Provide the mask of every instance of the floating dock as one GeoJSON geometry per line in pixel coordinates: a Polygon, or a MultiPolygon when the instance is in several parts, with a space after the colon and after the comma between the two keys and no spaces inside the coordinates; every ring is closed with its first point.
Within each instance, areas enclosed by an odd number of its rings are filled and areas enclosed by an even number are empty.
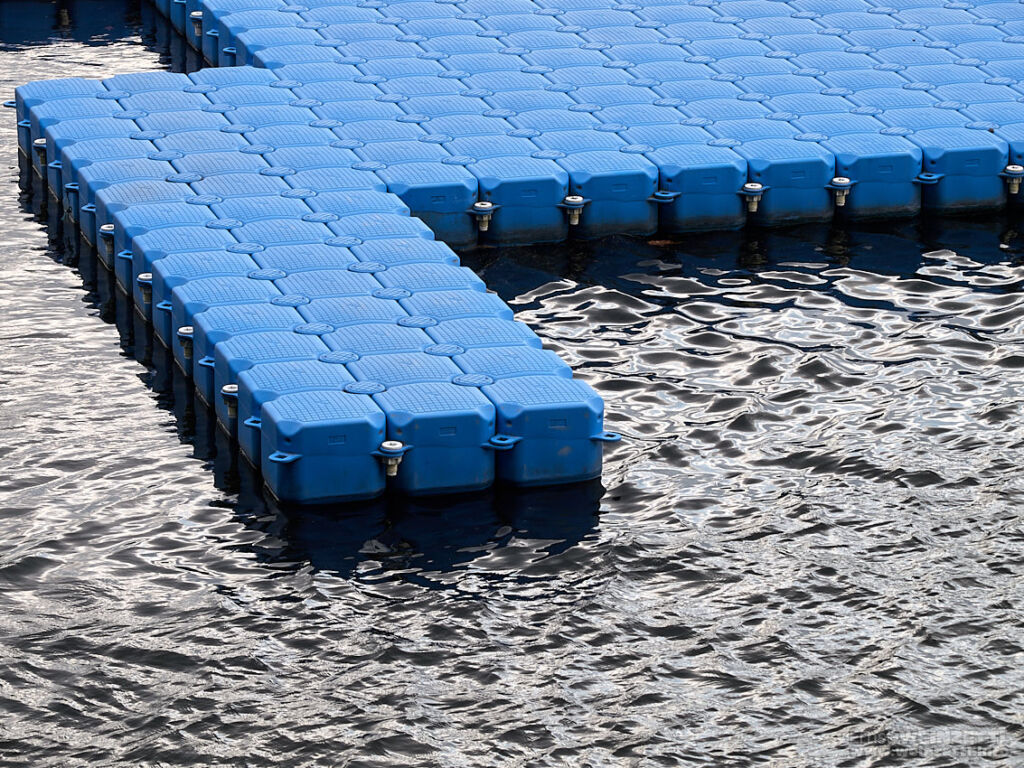
{"type": "Polygon", "coordinates": [[[600,474],[602,443],[617,437],[603,430],[601,400],[459,262],[453,248],[552,242],[617,233],[642,235],[828,219],[996,208],[1018,193],[1024,173],[1024,3],[909,0],[705,0],[627,3],[604,0],[357,0],[156,0],[156,6],[213,67],[187,75],[163,72],[35,82],[16,90],[20,150],[76,236],[93,248],[227,430],[281,500],[306,502],[373,497],[390,485],[411,494],[469,491],[501,481],[528,486],[582,480],[600,474]]]}

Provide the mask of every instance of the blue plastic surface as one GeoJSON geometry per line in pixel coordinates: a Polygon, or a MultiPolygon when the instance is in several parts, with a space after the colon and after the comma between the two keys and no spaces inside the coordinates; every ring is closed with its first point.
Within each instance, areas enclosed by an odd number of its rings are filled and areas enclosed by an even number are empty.
{"type": "MultiPolygon", "coordinates": [[[[171,301],[153,306],[154,333],[169,347],[173,342],[170,337],[184,327],[194,325],[196,315],[212,308],[223,306],[253,304],[263,304],[283,295],[274,285],[272,281],[233,276],[196,279],[179,285],[171,291],[171,301]]],[[[208,405],[214,405],[214,384],[212,375],[215,347],[200,356],[194,356],[193,365],[196,393],[208,405]],[[206,369],[200,372],[199,367],[206,369]]]]}
{"type": "Polygon", "coordinates": [[[259,364],[238,374],[238,439],[240,451],[254,465],[259,465],[261,454],[261,440],[262,408],[264,404],[283,395],[300,392],[324,390],[341,391],[346,384],[355,380],[344,365],[318,360],[259,364]]]}
{"type": "Polygon", "coordinates": [[[492,484],[495,474],[495,453],[491,441],[495,434],[495,407],[478,389],[456,385],[449,380],[411,383],[392,386],[373,396],[374,401],[386,413],[388,426],[387,438],[412,447],[404,456],[397,477],[399,487],[407,493],[416,494],[465,492],[484,488],[492,484]]]}
{"type": "Polygon", "coordinates": [[[261,469],[268,488],[280,499],[295,502],[319,503],[368,498],[381,494],[385,488],[385,468],[374,454],[385,438],[386,416],[369,395],[337,391],[314,391],[283,395],[265,404],[262,409],[261,469]]]}
{"type": "Polygon", "coordinates": [[[226,398],[222,396],[225,385],[236,384],[239,373],[261,363],[314,360],[330,350],[316,335],[303,333],[303,324],[290,331],[275,331],[236,335],[216,344],[214,349],[212,402],[208,401],[215,409],[219,422],[227,427],[230,423],[226,398]]]}
{"type": "Polygon", "coordinates": [[[212,392],[212,368],[208,365],[194,367],[195,360],[212,361],[216,344],[238,334],[291,330],[306,321],[289,303],[276,303],[273,298],[259,300],[254,303],[213,305],[192,315],[191,348],[187,356],[183,342],[184,338],[178,334],[182,326],[174,328],[172,348],[176,360],[184,372],[193,374],[197,391],[212,392]]]}
{"type": "Polygon", "coordinates": [[[857,216],[911,215],[923,207],[942,211],[1000,207],[1018,187],[1024,155],[1024,3],[932,3],[914,0],[712,0],[610,4],[604,0],[468,0],[458,3],[243,0],[154,0],[189,43],[214,65],[253,64],[181,74],[158,72],[30,83],[15,90],[20,160],[65,211],[65,223],[98,253],[194,382],[197,392],[232,430],[229,403],[216,390],[238,379],[240,412],[243,453],[262,466],[268,485],[281,499],[306,501],[373,496],[389,485],[411,494],[482,488],[496,479],[527,485],[590,478],[600,472],[601,400],[554,355],[460,262],[451,247],[547,242],[617,233],[681,232],[857,216]],[[380,448],[386,438],[404,443],[396,454],[380,448]],[[400,457],[392,480],[384,471],[400,457]]]}

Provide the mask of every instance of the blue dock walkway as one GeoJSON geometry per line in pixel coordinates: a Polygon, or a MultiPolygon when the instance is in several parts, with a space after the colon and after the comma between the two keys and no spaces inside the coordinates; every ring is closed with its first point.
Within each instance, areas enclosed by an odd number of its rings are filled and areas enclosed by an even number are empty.
{"type": "Polygon", "coordinates": [[[387,2],[380,0],[157,0],[156,5],[213,67],[189,74],[153,73],[36,82],[16,90],[19,146],[72,228],[99,256],[210,407],[280,498],[297,502],[377,496],[388,484],[411,494],[474,490],[498,480],[529,485],[588,479],[601,473],[602,401],[459,262],[453,249],[557,241],[616,233],[644,235],[816,220],[995,208],[1017,195],[1024,172],[1024,3],[908,0],[706,0],[628,3],[605,0],[491,0],[387,2]]]}

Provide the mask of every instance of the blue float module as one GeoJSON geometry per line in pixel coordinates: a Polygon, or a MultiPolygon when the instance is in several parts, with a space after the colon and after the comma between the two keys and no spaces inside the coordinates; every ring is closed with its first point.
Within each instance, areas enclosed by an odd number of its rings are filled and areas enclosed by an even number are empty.
{"type": "MultiPolygon", "coordinates": [[[[266,80],[219,78],[214,70],[180,94],[148,74],[113,78],[101,98],[115,100],[149,127],[177,134],[159,146],[194,152],[189,134],[201,125],[158,113],[200,111],[200,124],[215,127],[217,111],[240,130],[251,125],[249,142],[275,149],[271,162],[313,174],[331,168],[370,175],[451,247],[560,241],[569,235],[642,234],[826,219],[840,209],[848,216],[911,214],[923,208],[950,210],[997,207],[1019,188],[1024,90],[1019,83],[1024,56],[1024,7],[1020,3],[852,0],[700,0],[667,4],[575,0],[554,4],[524,0],[468,0],[464,2],[346,2],[317,0],[297,5],[278,0],[177,0],[158,6],[211,64],[264,67],[266,80]],[[247,87],[272,83],[278,91],[247,87]]],[[[40,90],[18,102],[25,142],[45,136],[54,104],[25,115],[25,104],[49,98],[40,90]]],[[[63,94],[113,138],[121,135],[110,116],[82,85],[63,94]]],[[[65,161],[57,147],[50,147],[50,162],[65,161]]],[[[66,158],[73,165],[89,146],[66,158]]]]}
{"type": "Polygon", "coordinates": [[[336,146],[338,139],[288,86],[259,68],[242,68],[183,75],[163,73],[131,77],[131,93],[124,79],[46,81],[17,90],[41,178],[65,207],[66,223],[98,248],[98,256],[193,381],[195,389],[282,501],[317,502],[373,497],[389,486],[411,494],[452,493],[484,488],[496,481],[538,486],[587,479],[600,475],[602,444],[616,437],[603,431],[603,402],[527,327],[421,222],[349,148],[336,146]],[[205,80],[213,77],[220,95],[232,88],[248,120],[238,124],[205,80]],[[282,91],[293,121],[278,120],[282,91]],[[144,94],[146,109],[134,109],[144,94]]]}
{"type": "Polygon", "coordinates": [[[578,235],[728,228],[753,220],[764,224],[829,218],[840,208],[849,216],[912,214],[924,207],[948,211],[999,206],[1020,187],[1024,5],[1004,1],[877,0],[689,0],[633,3],[604,0],[501,0],[374,2],[255,0],[188,0],[166,4],[171,22],[212,65],[254,64],[296,81],[302,96],[320,103],[314,111],[345,123],[339,131],[402,199],[447,242],[460,247],[475,240],[463,207],[474,193],[490,220],[481,241],[500,244],[560,241],[575,221],[578,235]],[[423,140],[431,149],[401,146],[423,140]]]}
{"type": "Polygon", "coordinates": [[[460,267],[452,247],[549,242],[614,233],[647,234],[825,219],[999,206],[1020,189],[1024,113],[1024,3],[845,0],[705,0],[616,4],[600,0],[487,0],[342,3],[338,0],[157,0],[174,25],[215,67],[186,75],[159,72],[36,82],[16,90],[19,147],[75,233],[97,252],[228,430],[281,498],[304,501],[372,496],[391,483],[413,494],[484,488],[495,479],[536,485],[592,477],[600,470],[601,404],[475,276],[460,267]]]}

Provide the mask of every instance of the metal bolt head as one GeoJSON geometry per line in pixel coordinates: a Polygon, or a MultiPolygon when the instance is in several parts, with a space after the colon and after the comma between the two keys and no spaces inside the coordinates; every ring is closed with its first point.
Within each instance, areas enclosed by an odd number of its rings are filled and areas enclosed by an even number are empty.
{"type": "Polygon", "coordinates": [[[115,230],[115,226],[112,224],[102,224],[99,229],[101,233],[108,234],[112,234],[115,230]]]}
{"type": "Polygon", "coordinates": [[[140,273],[138,276],[137,281],[141,283],[152,280],[152,273],[145,272],[147,273],[140,273]]]}
{"type": "Polygon", "coordinates": [[[382,451],[391,452],[400,451],[404,446],[402,442],[393,440],[387,440],[382,442],[380,447],[382,451]]]}
{"type": "Polygon", "coordinates": [[[1012,174],[1024,174],[1024,166],[1017,164],[1011,164],[1005,167],[1005,172],[1012,174]]]}
{"type": "Polygon", "coordinates": [[[194,327],[189,325],[187,326],[181,326],[177,332],[179,336],[191,336],[194,332],[194,327]]]}
{"type": "Polygon", "coordinates": [[[493,203],[488,201],[479,201],[473,204],[473,208],[478,211],[490,211],[493,207],[493,203]]]}
{"type": "Polygon", "coordinates": [[[851,183],[851,181],[848,177],[838,176],[832,179],[832,183],[837,186],[842,185],[847,185],[851,183]]]}
{"type": "Polygon", "coordinates": [[[234,395],[238,393],[238,384],[225,384],[221,389],[221,393],[225,395],[234,395]]]}
{"type": "Polygon", "coordinates": [[[584,198],[579,195],[570,195],[565,198],[565,203],[573,205],[583,204],[584,198]]]}
{"type": "Polygon", "coordinates": [[[33,146],[37,148],[46,148],[46,138],[38,138],[33,141],[33,146]]]}
{"type": "Polygon", "coordinates": [[[191,20],[201,20],[203,17],[203,11],[194,11],[189,14],[191,20]]]}
{"type": "Polygon", "coordinates": [[[763,190],[763,184],[756,182],[748,182],[743,185],[743,189],[748,192],[759,192],[763,190]]]}

